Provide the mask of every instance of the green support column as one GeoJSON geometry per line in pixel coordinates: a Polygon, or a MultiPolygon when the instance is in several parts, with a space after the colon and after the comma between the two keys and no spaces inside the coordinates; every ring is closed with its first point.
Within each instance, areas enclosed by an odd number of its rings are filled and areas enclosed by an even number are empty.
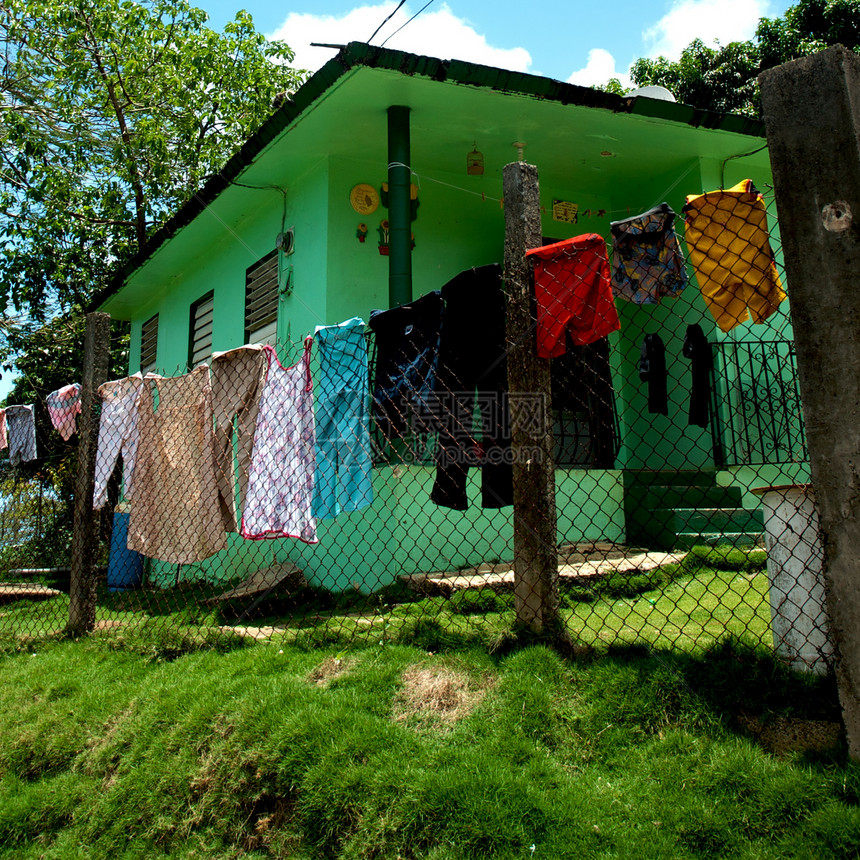
{"type": "Polygon", "coordinates": [[[388,129],[389,247],[389,307],[407,303],[412,300],[411,217],[410,191],[411,177],[410,131],[409,114],[410,108],[406,106],[390,106],[388,110],[388,129]]]}

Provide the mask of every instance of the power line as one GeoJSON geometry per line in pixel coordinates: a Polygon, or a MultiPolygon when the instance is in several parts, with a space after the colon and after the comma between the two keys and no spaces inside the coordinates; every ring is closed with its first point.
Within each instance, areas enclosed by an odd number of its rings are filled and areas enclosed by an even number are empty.
{"type": "Polygon", "coordinates": [[[372,35],[368,41],[368,43],[371,43],[373,39],[387,22],[392,18],[401,7],[405,4],[406,0],[400,0],[399,4],[396,7],[382,22],[377,28],[372,35]]]}
{"type": "Polygon", "coordinates": [[[390,39],[399,32],[416,18],[436,0],[429,0],[425,5],[400,27],[391,34],[381,43],[380,47],[384,47],[388,40],[390,39]]]}

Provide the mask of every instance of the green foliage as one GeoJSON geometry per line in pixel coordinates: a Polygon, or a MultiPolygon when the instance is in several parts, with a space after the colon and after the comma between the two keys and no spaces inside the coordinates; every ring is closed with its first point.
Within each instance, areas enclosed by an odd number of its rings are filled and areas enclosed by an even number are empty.
{"type": "MultiPolygon", "coordinates": [[[[854,857],[860,850],[859,771],[838,747],[825,765],[794,752],[779,758],[764,749],[736,723],[744,709],[795,719],[832,719],[839,706],[828,679],[796,679],[765,654],[729,642],[695,658],[675,652],[616,651],[599,659],[566,660],[542,645],[520,649],[501,658],[470,648],[442,655],[403,646],[338,654],[265,644],[226,653],[189,653],[170,662],[149,660],[90,641],[55,643],[39,651],[0,658],[5,685],[0,686],[0,856],[119,856],[180,858],[241,856],[442,858],[603,857],[854,857]],[[408,671],[418,668],[439,679],[467,678],[474,699],[446,724],[405,718],[402,710],[408,671]],[[334,677],[318,670],[338,663],[334,677]],[[736,685],[737,697],[722,695],[736,685]]],[[[413,688],[410,703],[433,710],[448,701],[432,686],[413,688]]]]}
{"type": "Polygon", "coordinates": [[[623,96],[629,91],[621,82],[618,78],[611,78],[606,84],[597,86],[594,88],[612,94],[623,96]]]}
{"type": "Polygon", "coordinates": [[[123,634],[106,639],[109,647],[138,654],[152,661],[172,661],[189,654],[201,651],[214,651],[218,653],[225,653],[246,647],[249,641],[232,630],[227,629],[190,627],[179,624],[161,626],[143,625],[123,634]]]}
{"type": "Polygon", "coordinates": [[[794,59],[814,53],[834,44],[841,44],[853,50],[860,48],[860,0],[801,0],[789,9],[782,18],[761,18],[753,40],[709,47],[697,39],[688,46],[676,62],[663,57],[637,59],[631,68],[631,78],[637,86],[660,85],[670,90],[679,102],[708,110],[754,115],[760,114],[759,92],[756,78],[760,72],[794,59]]]}
{"type": "MultiPolygon", "coordinates": [[[[183,0],[6,0],[0,7],[0,35],[5,63],[0,89],[0,327],[0,362],[6,371],[16,367],[20,377],[7,402],[35,403],[40,457],[21,470],[57,495],[62,505],[56,533],[45,537],[60,556],[68,542],[76,439],[66,443],[51,429],[44,403],[46,394],[81,377],[84,323],[82,314],[96,291],[208,177],[213,174],[271,113],[275,101],[297,86],[303,75],[287,65],[294,55],[284,42],[269,42],[255,30],[251,16],[243,11],[219,33],[205,27],[206,13],[183,0]]],[[[110,377],[127,372],[127,329],[115,326],[110,377]]]]}
{"type": "Polygon", "coordinates": [[[476,590],[472,589],[458,591],[453,594],[448,604],[449,610],[456,614],[468,615],[483,614],[494,612],[503,612],[514,608],[513,592],[500,593],[488,588],[476,590]]]}
{"type": "Polygon", "coordinates": [[[206,27],[206,13],[183,0],[59,0],[7,0],[0,11],[0,34],[7,63],[0,93],[0,210],[4,215],[0,276],[5,304],[27,309],[34,318],[43,319],[56,309],[84,308],[97,285],[121,262],[140,247],[152,231],[240,146],[270,113],[275,97],[297,86],[301,75],[287,65],[293,55],[284,42],[268,42],[254,28],[252,18],[243,10],[220,34],[206,27]]]}
{"type": "Polygon", "coordinates": [[[755,111],[754,102],[756,95],[756,76],[759,70],[755,45],[751,42],[735,42],[723,47],[710,48],[697,38],[684,50],[678,61],[671,62],[662,56],[655,59],[641,58],[635,61],[629,72],[636,86],[659,85],[671,90],[678,102],[720,112],[750,113],[755,111]]]}

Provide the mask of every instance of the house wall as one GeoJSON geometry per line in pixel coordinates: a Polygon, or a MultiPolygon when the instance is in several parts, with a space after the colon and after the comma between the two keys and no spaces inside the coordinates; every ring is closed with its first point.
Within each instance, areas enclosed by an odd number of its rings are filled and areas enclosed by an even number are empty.
{"type": "MultiPolygon", "coordinates": [[[[276,561],[292,560],[302,567],[311,583],[341,591],[355,586],[368,591],[388,583],[399,573],[458,568],[511,556],[512,510],[484,511],[473,502],[479,498],[479,473],[473,469],[468,485],[472,507],[466,512],[447,511],[428,502],[434,470],[426,466],[406,465],[374,469],[375,502],[372,508],[319,523],[320,544],[312,546],[289,540],[248,542],[231,535],[229,549],[202,563],[181,568],[154,562],[149,565],[149,578],[164,585],[187,579],[227,581],[276,561]]],[[[370,216],[359,216],[349,205],[349,190],[360,181],[380,186],[385,177],[377,160],[323,158],[288,190],[285,226],[295,228],[295,251],[288,261],[293,268],[293,292],[280,300],[279,339],[295,342],[321,324],[330,324],[388,306],[388,259],[378,252],[377,228],[388,212],[382,206],[370,216]],[[369,227],[365,244],[355,237],[361,221],[369,227]]],[[[711,323],[694,280],[678,300],[647,308],[618,302],[623,329],[612,336],[612,368],[621,433],[618,469],[713,469],[710,431],[686,426],[690,363],[680,355],[687,323],[700,321],[710,339],[726,337],[711,323]],[[648,415],[645,386],[639,381],[636,363],[642,338],[646,332],[658,332],[666,343],[670,401],[668,417],[648,415]]],[[[214,346],[220,351],[243,343],[245,269],[271,250],[282,225],[281,197],[276,191],[248,191],[259,196],[260,205],[232,232],[213,222],[211,247],[176,274],[173,284],[140,308],[132,321],[131,371],[139,366],[140,325],[154,313],[159,313],[158,366],[163,373],[182,371],[186,365],[190,304],[211,289],[215,289],[214,346]]],[[[413,298],[439,287],[465,268],[502,260],[505,214],[492,194],[469,193],[482,186],[465,176],[430,172],[422,174],[413,258],[413,298]]],[[[636,186],[612,187],[606,192],[558,179],[542,184],[543,234],[557,240],[593,230],[608,238],[610,221],[648,208],[666,199],[679,213],[686,193],[719,186],[719,164],[693,160],[672,174],[653,176],[645,172],[636,186]],[[552,198],[572,200],[595,214],[570,224],[552,220],[552,198]]],[[[557,471],[558,541],[625,540],[622,474],[620,470],[561,470],[557,471]]],[[[737,469],[719,473],[721,482],[757,483],[760,471],[737,469]]],[[[751,330],[756,339],[770,326],[751,330]]],[[[729,336],[743,338],[746,326],[729,336]]],[[[752,176],[761,185],[770,177],[752,176]]]]}

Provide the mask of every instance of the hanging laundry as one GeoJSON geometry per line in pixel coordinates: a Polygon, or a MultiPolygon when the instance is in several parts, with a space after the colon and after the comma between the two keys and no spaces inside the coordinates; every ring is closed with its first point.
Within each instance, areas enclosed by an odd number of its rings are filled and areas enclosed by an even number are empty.
{"type": "Polygon", "coordinates": [[[537,306],[537,355],[543,358],[556,357],[565,353],[565,331],[576,345],[588,345],[620,328],[620,322],[614,305],[610,283],[610,272],[604,240],[597,234],[589,233],[556,243],[527,251],[527,255],[535,259],[535,286],[537,306]]]}
{"type": "Polygon", "coordinates": [[[705,304],[722,330],[726,333],[751,317],[754,323],[763,323],[786,297],[780,282],[769,241],[766,210],[762,196],[750,180],[744,180],[729,189],[687,196],[684,211],[686,218],[685,237],[705,304]]]}
{"type": "Polygon", "coordinates": [[[7,426],[5,412],[6,412],[5,408],[0,409],[0,450],[4,449],[8,447],[7,434],[7,426]]]}
{"type": "Polygon", "coordinates": [[[139,442],[135,470],[135,487],[129,522],[127,546],[143,555],[169,563],[186,564],[200,561],[225,548],[227,544],[219,508],[214,462],[214,438],[211,383],[208,364],[201,364],[189,373],[171,379],[147,374],[141,388],[138,405],[139,442]]]}
{"type": "Polygon", "coordinates": [[[440,291],[433,291],[408,304],[387,311],[371,311],[369,325],[376,337],[376,367],[373,398],[373,417],[384,436],[389,440],[405,436],[414,405],[420,407],[432,391],[438,361],[439,341],[443,303],[440,291]]]}
{"type": "Polygon", "coordinates": [[[104,383],[97,390],[102,400],[95,468],[93,504],[94,509],[101,509],[107,501],[108,483],[121,454],[124,472],[124,497],[130,500],[133,493],[135,464],[139,437],[138,404],[144,378],[140,372],[129,377],[104,383]]]}
{"type": "Polygon", "coordinates": [[[438,505],[464,511],[468,505],[466,486],[469,466],[480,466],[482,470],[482,507],[498,508],[513,504],[512,468],[510,452],[510,421],[507,395],[507,357],[505,339],[505,296],[502,286],[500,265],[493,264],[462,272],[444,286],[440,292],[445,302],[434,401],[439,424],[436,477],[430,498],[438,505]],[[476,441],[473,425],[476,391],[481,418],[481,442],[476,441]]]}
{"type": "Polygon", "coordinates": [[[664,343],[658,334],[646,334],[641,346],[640,358],[638,364],[639,379],[648,383],[648,412],[654,414],[668,415],[667,390],[667,374],[664,343]]]}
{"type": "Polygon", "coordinates": [[[686,266],[674,229],[675,212],[665,202],[641,214],[625,219],[611,222],[613,258],[612,285],[615,296],[626,299],[637,304],[657,304],[665,297],[676,298],[687,284],[686,266]]]}
{"type": "Polygon", "coordinates": [[[691,390],[689,408],[688,424],[707,428],[709,424],[709,409],[711,390],[711,376],[713,368],[713,356],[712,349],[706,338],[699,324],[688,325],[683,346],[683,355],[691,360],[691,390]]]}
{"type": "Polygon", "coordinates": [[[368,406],[368,362],[364,320],[353,318],[337,325],[317,327],[314,334],[320,357],[320,380],[315,405],[316,449],[316,468],[313,513],[318,518],[334,517],[341,512],[356,511],[373,501],[372,466],[368,406]]]}
{"type": "Polygon", "coordinates": [[[9,455],[9,461],[12,466],[16,466],[23,462],[30,461],[37,458],[34,409],[33,405],[14,405],[6,407],[5,415],[7,424],[9,455]]]}
{"type": "Polygon", "coordinates": [[[313,409],[313,387],[310,369],[311,338],[307,338],[302,358],[295,365],[286,368],[281,365],[272,347],[264,347],[267,360],[267,373],[259,408],[247,493],[240,534],[245,538],[258,539],[293,537],[308,543],[317,543],[316,524],[312,511],[315,462],[315,431],[313,409]]]}
{"type": "Polygon", "coordinates": [[[215,464],[221,517],[226,531],[239,532],[239,518],[236,499],[237,486],[241,506],[246,496],[255,429],[267,365],[266,357],[261,345],[246,345],[227,351],[214,353],[211,360],[211,375],[215,429],[215,464]]]}
{"type": "MultiPolygon", "coordinates": [[[[583,347],[568,343],[565,355],[552,359],[550,368],[551,378],[551,409],[560,413],[566,412],[586,418],[589,438],[587,465],[594,468],[614,469],[618,444],[616,429],[615,393],[613,388],[608,338],[604,338],[583,347]]],[[[560,432],[556,438],[557,453],[563,456],[561,448],[562,442],[560,432]]],[[[557,419],[563,420],[564,416],[560,414],[557,419]]]]}
{"type": "Polygon", "coordinates": [[[77,383],[73,383],[50,393],[46,399],[47,409],[53,426],[64,440],[68,441],[76,432],[76,419],[81,410],[81,386],[77,383]]]}

